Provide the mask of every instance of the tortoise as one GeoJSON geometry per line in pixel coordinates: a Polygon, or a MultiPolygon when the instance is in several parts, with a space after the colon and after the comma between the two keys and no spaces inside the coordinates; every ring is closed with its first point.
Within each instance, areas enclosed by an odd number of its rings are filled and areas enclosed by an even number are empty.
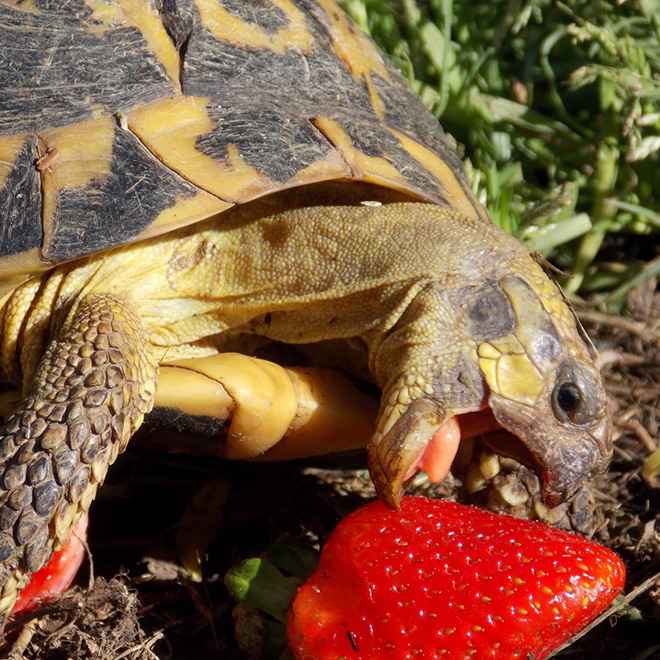
{"type": "Polygon", "coordinates": [[[541,479],[545,500],[552,506],[570,496],[584,477],[605,469],[611,454],[611,426],[595,356],[562,293],[533,254],[493,224],[469,186],[462,165],[440,126],[375,46],[331,0],[73,0],[67,2],[5,0],[0,3],[0,205],[1,375],[8,393],[21,392],[0,433],[0,609],[7,613],[21,588],[66,537],[74,521],[87,510],[109,467],[146,418],[199,431],[218,455],[234,459],[274,460],[366,446],[370,472],[379,496],[396,508],[409,478],[422,467],[434,481],[445,477],[461,437],[483,433],[493,448],[532,467],[541,479]],[[377,410],[349,375],[372,382],[383,393],[377,410]],[[296,369],[276,360],[291,346],[306,360],[296,369]],[[268,348],[275,361],[255,357],[268,348]]]}

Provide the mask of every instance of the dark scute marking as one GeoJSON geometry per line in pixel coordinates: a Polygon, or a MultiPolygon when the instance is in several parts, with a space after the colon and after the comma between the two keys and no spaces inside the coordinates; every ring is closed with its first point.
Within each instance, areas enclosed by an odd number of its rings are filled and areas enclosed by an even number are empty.
{"type": "Polygon", "coordinates": [[[308,28],[313,34],[313,54],[305,53],[298,50],[288,50],[280,55],[267,49],[241,48],[220,41],[202,25],[199,16],[195,12],[195,21],[182,69],[182,86],[185,94],[207,96],[220,106],[230,107],[244,103],[274,108],[282,108],[284,112],[302,119],[341,113],[349,116],[357,109],[370,107],[363,89],[356,82],[351,73],[334,53],[329,36],[308,16],[308,28]]]}
{"type": "Polygon", "coordinates": [[[88,26],[97,23],[91,16],[91,10],[82,1],[66,2],[42,2],[41,12],[31,13],[0,3],[0,111],[0,136],[24,132],[41,132],[47,128],[64,126],[91,118],[91,111],[113,113],[128,110],[172,93],[172,85],[163,68],[137,28],[121,27],[106,30],[97,37],[88,26]]]}
{"type": "Polygon", "coordinates": [[[513,331],[516,325],[516,317],[508,297],[496,282],[489,282],[471,291],[473,302],[468,311],[469,322],[468,335],[473,337],[477,342],[507,335],[513,331]]]}
{"type": "MultiPolygon", "coordinates": [[[[295,152],[295,143],[286,144],[284,151],[277,150],[284,136],[286,140],[303,138],[302,147],[309,145],[306,129],[298,135],[281,123],[296,120],[299,124],[326,116],[343,126],[359,149],[369,156],[385,158],[430,201],[451,204],[441,183],[407,152],[375,115],[365,80],[356,80],[352,73],[334,51],[327,17],[315,3],[305,0],[300,3],[307,20],[307,28],[312,35],[312,53],[291,50],[279,55],[267,49],[241,48],[217,40],[202,24],[197,13],[183,64],[181,84],[186,94],[210,97],[214,105],[224,109],[231,108],[251,119],[252,124],[237,122],[232,134],[241,127],[242,143],[247,145],[249,162],[265,173],[280,170],[283,161],[295,152]],[[240,108],[248,104],[253,108],[262,108],[263,112],[243,113],[240,108]],[[262,142],[270,135],[270,142],[262,142]]],[[[413,136],[418,128],[423,130],[424,144],[444,159],[454,151],[436,121],[409,89],[404,79],[392,67],[390,80],[378,82],[382,97],[393,96],[405,105],[397,113],[412,116],[415,120],[392,120],[392,125],[413,136]]],[[[275,177],[279,180],[307,161],[298,157],[275,177]]],[[[216,141],[231,142],[230,136],[220,138],[228,128],[220,124],[216,141]]],[[[449,167],[462,169],[459,160],[453,154],[449,167]]]]}
{"type": "Polygon", "coordinates": [[[21,253],[28,250],[41,247],[43,240],[43,231],[41,219],[41,180],[34,163],[38,157],[36,136],[31,136],[25,143],[18,154],[13,168],[10,172],[4,187],[0,191],[0,208],[2,215],[0,226],[0,257],[21,253]]]}
{"type": "MultiPolygon", "coordinates": [[[[384,120],[387,125],[415,140],[430,151],[434,153],[451,169],[466,197],[471,201],[475,211],[482,219],[490,223],[490,219],[484,215],[482,208],[476,203],[465,173],[464,166],[437,119],[420,104],[417,94],[406,84],[393,84],[373,73],[372,80],[384,108],[384,120]]],[[[429,186],[438,189],[440,196],[451,204],[442,183],[438,179],[410,157],[406,154],[407,167],[412,168],[409,175],[419,186],[429,186]]],[[[401,82],[398,75],[396,75],[397,83],[401,82]]],[[[390,70],[394,68],[387,63],[390,70]]]]}
{"type": "MultiPolygon", "coordinates": [[[[356,114],[350,117],[337,118],[357,149],[368,156],[382,158],[387,161],[417,188],[423,190],[432,201],[439,202],[452,206],[451,199],[444,186],[443,182],[439,180],[406,151],[397,138],[380,124],[373,121],[371,116],[363,112],[363,116],[356,114]]],[[[468,190],[468,196],[472,197],[468,190]]]]}
{"type": "MultiPolygon", "coordinates": [[[[382,56],[383,65],[388,70],[388,78],[384,79],[372,71],[370,77],[384,110],[384,123],[412,138],[434,153],[454,170],[469,200],[473,197],[467,182],[462,164],[436,118],[429,112],[407,82],[386,57],[382,56]]],[[[453,206],[441,182],[407,152],[388,131],[379,126],[370,136],[361,140],[361,149],[368,155],[380,155],[388,160],[416,187],[431,201],[440,202],[453,206]],[[379,146],[381,153],[377,154],[373,148],[379,146]]],[[[326,15],[314,0],[300,0],[306,12],[315,19],[316,35],[327,34],[330,29],[326,15]]],[[[377,125],[375,113],[371,112],[372,106],[366,80],[362,80],[359,104],[374,126],[377,125]]],[[[355,108],[335,116],[345,127],[356,123],[355,108]]],[[[359,29],[349,17],[348,24],[350,32],[359,32],[359,29]]],[[[346,102],[346,88],[339,88],[342,103],[346,102]]],[[[374,50],[378,51],[378,47],[367,37],[374,50]]],[[[358,86],[351,75],[351,85],[358,86]]],[[[342,63],[337,56],[333,56],[338,64],[342,63]]],[[[333,53],[329,44],[327,53],[333,53]]]]}
{"type": "Polygon", "coordinates": [[[218,128],[198,139],[196,147],[199,151],[216,159],[226,160],[228,156],[226,147],[228,143],[236,146],[244,160],[271,179],[280,182],[286,182],[301,170],[327,155],[331,149],[330,145],[308,121],[292,115],[280,109],[257,105],[240,106],[236,105],[229,110],[222,108],[212,108],[208,113],[218,128]]]}
{"type": "Polygon", "coordinates": [[[164,166],[148,152],[132,134],[117,128],[113,145],[113,160],[111,170],[105,180],[92,182],[85,189],[69,189],[61,192],[55,214],[55,229],[51,243],[45,252],[45,256],[53,262],[71,259],[120,245],[132,239],[155,220],[160,212],[174,205],[178,197],[189,197],[197,193],[197,189],[164,166]]]}
{"type": "Polygon", "coordinates": [[[319,58],[311,58],[297,50],[278,55],[267,49],[242,49],[220,41],[202,25],[199,16],[195,13],[195,23],[187,48],[182,71],[182,88],[186,94],[210,97],[212,101],[209,113],[216,126],[215,130],[199,139],[197,148],[207,155],[223,161],[227,158],[226,144],[235,144],[246,162],[276,181],[285,182],[305,167],[328,154],[333,148],[309,120],[320,114],[324,114],[334,107],[345,113],[344,105],[355,106],[361,94],[345,67],[338,67],[336,58],[330,52],[322,51],[319,58]],[[337,100],[338,90],[342,92],[341,101],[337,100]]]}
{"type": "Polygon", "coordinates": [[[270,35],[277,32],[277,30],[288,25],[287,16],[270,0],[250,0],[250,3],[243,0],[223,0],[223,7],[242,21],[249,24],[257,25],[265,32],[270,35]]]}
{"type": "MultiPolygon", "coordinates": [[[[461,184],[468,188],[465,177],[462,163],[436,118],[429,112],[422,110],[419,106],[417,94],[406,84],[392,84],[376,74],[372,74],[371,79],[383,106],[386,124],[396,130],[414,139],[441,158],[456,174],[461,184]]],[[[393,68],[387,63],[388,68],[391,72],[393,68]]]]}
{"type": "Polygon", "coordinates": [[[193,0],[157,0],[157,9],[167,33],[178,51],[182,53],[192,30],[193,20],[193,0]]]}
{"type": "Polygon", "coordinates": [[[344,128],[354,146],[361,152],[370,157],[383,157],[386,152],[393,152],[401,148],[397,139],[390,134],[384,131],[380,125],[374,122],[371,114],[361,112],[356,116],[352,117],[350,122],[345,122],[344,128]]]}

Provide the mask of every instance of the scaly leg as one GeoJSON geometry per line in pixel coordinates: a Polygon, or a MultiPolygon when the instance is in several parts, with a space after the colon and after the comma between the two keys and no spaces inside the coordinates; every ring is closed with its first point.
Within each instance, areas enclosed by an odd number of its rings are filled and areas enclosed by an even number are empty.
{"type": "Polygon", "coordinates": [[[153,405],[157,367],[144,337],[140,320],[125,301],[108,295],[93,295],[81,301],[62,327],[58,337],[48,347],[25,399],[0,432],[0,613],[10,609],[19,591],[67,538],[71,526],[88,508],[110,465],[129,440],[153,405]]]}

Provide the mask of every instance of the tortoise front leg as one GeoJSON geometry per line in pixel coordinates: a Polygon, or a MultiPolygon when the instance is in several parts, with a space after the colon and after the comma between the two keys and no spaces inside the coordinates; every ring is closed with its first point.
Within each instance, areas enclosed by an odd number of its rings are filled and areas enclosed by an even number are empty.
{"type": "Polygon", "coordinates": [[[0,612],[8,612],[32,573],[40,569],[68,536],[71,526],[87,510],[99,484],[104,480],[108,467],[127,443],[153,405],[157,367],[144,336],[140,320],[127,302],[109,295],[93,295],[79,302],[54,341],[47,348],[25,399],[0,432],[0,612]]]}
{"type": "Polygon", "coordinates": [[[158,441],[174,430],[185,435],[184,445],[175,445],[176,439],[166,438],[169,447],[181,450],[215,454],[229,459],[248,460],[286,460],[364,448],[373,433],[378,407],[377,400],[361,391],[344,375],[335,370],[309,367],[285,368],[272,362],[236,353],[225,353],[212,356],[179,360],[161,366],[154,409],[149,418],[148,429],[154,428],[154,439],[158,441]],[[190,433],[194,434],[195,440],[191,442],[190,433]]]}

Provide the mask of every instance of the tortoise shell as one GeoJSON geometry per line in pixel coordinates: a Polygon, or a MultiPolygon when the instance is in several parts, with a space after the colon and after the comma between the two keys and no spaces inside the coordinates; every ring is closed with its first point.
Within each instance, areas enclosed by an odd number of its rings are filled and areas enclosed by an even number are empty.
{"type": "Polygon", "coordinates": [[[0,294],[32,274],[57,264],[165,232],[198,221],[266,194],[327,180],[358,180],[377,184],[420,200],[449,206],[467,216],[488,219],[484,209],[473,197],[458,159],[438,123],[372,42],[329,0],[73,0],[63,4],[46,0],[5,0],[0,3],[0,90],[0,209],[0,294]]]}

